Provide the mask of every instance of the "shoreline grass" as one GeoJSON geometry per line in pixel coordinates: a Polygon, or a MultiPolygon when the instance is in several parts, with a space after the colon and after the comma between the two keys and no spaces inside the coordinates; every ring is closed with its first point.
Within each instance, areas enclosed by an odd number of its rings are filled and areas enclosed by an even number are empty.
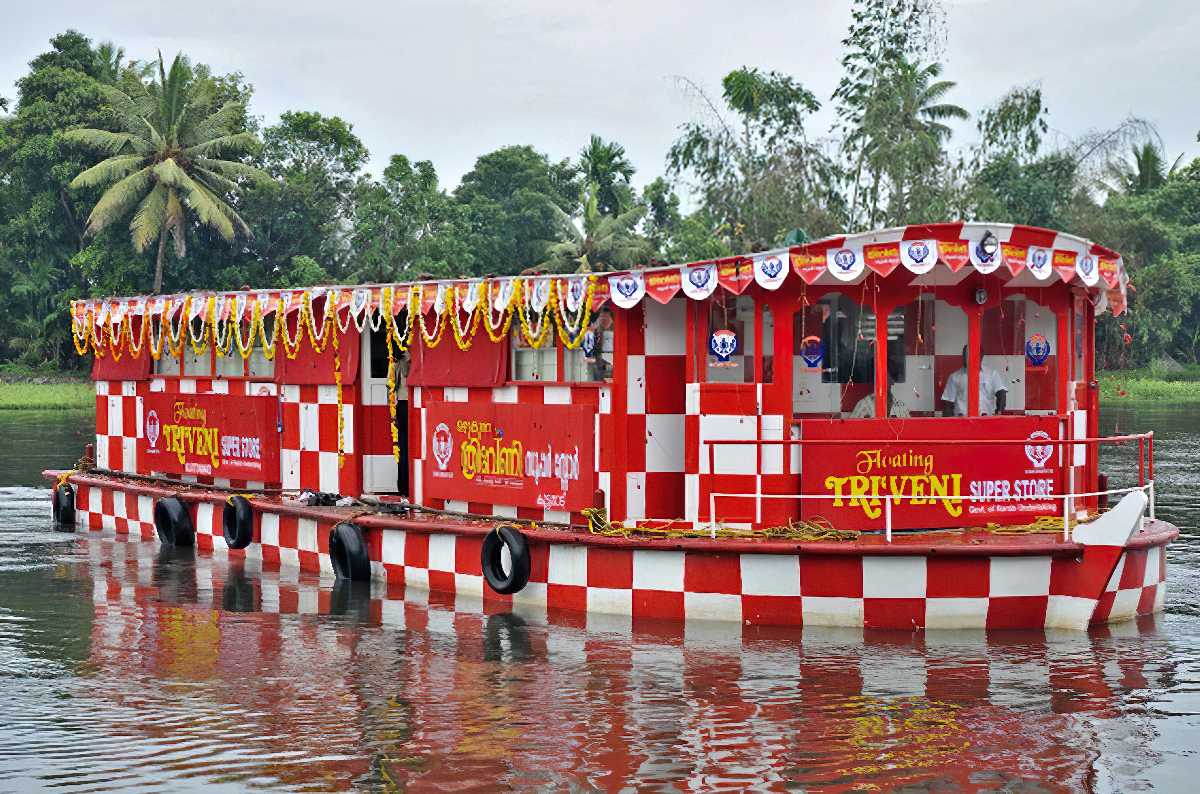
{"type": "Polygon", "coordinates": [[[94,408],[95,389],[91,382],[41,383],[24,383],[0,382],[0,411],[9,410],[82,410],[94,408]]]}
{"type": "Polygon", "coordinates": [[[1171,404],[1200,404],[1200,371],[1193,366],[1177,371],[1165,371],[1147,368],[1107,371],[1098,374],[1102,405],[1111,405],[1118,402],[1159,402],[1171,404]]]}

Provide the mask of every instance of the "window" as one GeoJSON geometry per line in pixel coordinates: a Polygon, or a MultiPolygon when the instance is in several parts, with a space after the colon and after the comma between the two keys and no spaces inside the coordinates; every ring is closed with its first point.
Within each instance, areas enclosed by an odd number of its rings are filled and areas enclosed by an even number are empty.
{"type": "Polygon", "coordinates": [[[564,380],[575,382],[599,382],[611,380],[613,367],[614,322],[611,310],[607,307],[602,307],[593,318],[582,344],[575,350],[564,350],[564,380]]]}
{"type": "MultiPolygon", "coordinates": [[[[940,310],[947,324],[944,344],[951,348],[966,341],[966,316],[950,305],[937,302],[931,294],[923,294],[916,300],[895,309],[889,314],[887,328],[888,337],[887,360],[890,405],[889,412],[893,415],[932,416],[937,407],[936,369],[937,315],[940,310]]],[[[953,354],[949,354],[949,364],[953,364],[953,354]]]]}
{"type": "MultiPolygon", "coordinates": [[[[541,348],[535,349],[527,344],[519,327],[514,323],[511,331],[512,345],[512,379],[516,381],[555,381],[557,377],[557,346],[552,335],[553,331],[547,337],[541,348]]],[[[548,317],[545,322],[550,322],[548,317]]]]}
{"type": "Polygon", "coordinates": [[[793,315],[793,408],[796,413],[838,416],[862,416],[871,402],[862,403],[863,398],[873,394],[875,343],[874,314],[846,295],[834,292],[826,295],[814,303],[800,309],[793,315]]]}
{"type": "Polygon", "coordinates": [[[1086,336],[1086,325],[1083,298],[1076,298],[1073,315],[1074,331],[1073,337],[1074,345],[1074,358],[1072,379],[1081,382],[1086,380],[1085,364],[1086,336]]]}
{"type": "Polygon", "coordinates": [[[754,300],[746,295],[734,296],[722,290],[718,290],[709,301],[709,316],[706,378],[707,382],[730,383],[753,383],[755,346],[754,331],[754,300]]]}
{"type": "MultiPolygon", "coordinates": [[[[1011,295],[983,313],[981,329],[981,344],[983,375],[997,380],[997,384],[1006,386],[1006,410],[1031,414],[1055,413],[1057,404],[1057,318],[1053,311],[1021,295],[1011,295]]],[[[986,390],[981,384],[981,393],[986,390]]]]}
{"type": "Polygon", "coordinates": [[[762,348],[763,360],[762,383],[774,383],[774,325],[773,314],[769,306],[763,305],[762,310],[762,329],[763,333],[762,348]]]}

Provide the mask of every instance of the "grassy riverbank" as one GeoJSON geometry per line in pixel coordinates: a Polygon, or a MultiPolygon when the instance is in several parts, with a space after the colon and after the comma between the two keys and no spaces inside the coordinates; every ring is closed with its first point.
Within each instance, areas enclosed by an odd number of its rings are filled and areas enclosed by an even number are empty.
{"type": "Polygon", "coordinates": [[[40,410],[70,410],[89,409],[94,407],[94,388],[90,382],[44,383],[22,383],[0,382],[0,410],[15,410],[19,409],[40,410]]]}
{"type": "Polygon", "coordinates": [[[1102,403],[1111,404],[1115,401],[1160,402],[1172,404],[1189,403],[1200,404],[1200,366],[1190,365],[1178,370],[1169,371],[1153,368],[1134,369],[1103,372],[1099,374],[1102,403]]]}

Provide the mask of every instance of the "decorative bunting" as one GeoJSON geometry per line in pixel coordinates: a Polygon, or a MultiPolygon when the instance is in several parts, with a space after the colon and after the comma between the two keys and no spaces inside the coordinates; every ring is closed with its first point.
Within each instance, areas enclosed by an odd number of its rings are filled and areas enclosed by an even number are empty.
{"type": "Polygon", "coordinates": [[[900,246],[896,243],[866,244],[863,249],[863,258],[866,266],[879,275],[885,277],[889,276],[900,264],[900,246]]]}
{"type": "Polygon", "coordinates": [[[597,310],[610,300],[609,280],[597,278],[592,285],[592,299],[591,308],[593,312],[597,310]]]}
{"type": "Polygon", "coordinates": [[[645,293],[645,286],[644,275],[640,270],[626,273],[609,276],[608,281],[611,298],[614,304],[623,309],[631,308],[640,302],[645,293]]]}
{"type": "Polygon", "coordinates": [[[785,256],[777,253],[757,254],[753,260],[753,271],[755,281],[763,288],[769,290],[776,290],[781,286],[787,275],[788,267],[785,261],[785,256]]]}
{"type": "Polygon", "coordinates": [[[717,279],[716,264],[712,262],[680,267],[682,289],[689,298],[699,300],[708,298],[715,290],[717,286],[717,279]]]}
{"type": "Polygon", "coordinates": [[[567,285],[563,295],[567,310],[573,313],[577,312],[582,305],[586,295],[588,279],[586,276],[572,276],[561,280],[567,285]]]}
{"type": "Polygon", "coordinates": [[[1052,264],[1052,249],[1039,246],[1030,246],[1027,251],[1026,268],[1039,280],[1044,281],[1050,278],[1054,271],[1052,264]]]}
{"type": "Polygon", "coordinates": [[[968,242],[960,240],[948,241],[936,241],[938,257],[952,272],[956,273],[963,269],[971,260],[968,242]]]}
{"type": "Polygon", "coordinates": [[[997,270],[1000,265],[1003,254],[998,244],[996,252],[989,256],[982,248],[981,239],[968,240],[970,261],[978,273],[989,274],[997,270]]]}
{"type": "Polygon", "coordinates": [[[1058,274],[1063,283],[1070,283],[1075,276],[1078,256],[1076,252],[1058,249],[1053,251],[1053,268],[1058,274]]]}
{"type": "Polygon", "coordinates": [[[681,275],[678,269],[648,271],[645,276],[646,294],[661,304],[667,304],[681,288],[681,275]]]}
{"type": "Polygon", "coordinates": [[[1000,247],[1000,255],[1011,274],[1015,277],[1025,268],[1029,254],[1027,247],[1008,243],[1002,243],[1000,247]]]}
{"type": "Polygon", "coordinates": [[[1099,269],[1097,257],[1093,254],[1089,252],[1080,255],[1076,262],[1076,274],[1083,283],[1090,287],[1094,286],[1098,283],[1099,277],[1099,269]]]}
{"type": "Polygon", "coordinates": [[[1118,259],[1102,257],[1099,260],[1099,274],[1110,289],[1115,289],[1118,285],[1119,281],[1118,270],[1118,259]]]}
{"type": "Polygon", "coordinates": [[[525,280],[522,292],[525,297],[527,306],[533,311],[540,314],[544,311],[549,304],[551,293],[551,278],[540,277],[525,280]]]}
{"type": "Polygon", "coordinates": [[[831,248],[826,251],[827,268],[839,281],[848,282],[856,280],[863,272],[865,267],[863,259],[863,248],[849,246],[845,247],[831,248]]]}
{"type": "Polygon", "coordinates": [[[939,254],[938,242],[934,240],[923,239],[921,240],[904,240],[899,243],[900,262],[910,271],[918,275],[930,272],[938,260],[939,254]]]}
{"type": "Polygon", "coordinates": [[[825,251],[811,252],[801,250],[790,253],[792,268],[796,273],[806,284],[811,285],[827,270],[827,261],[825,251]]]}
{"type": "Polygon", "coordinates": [[[740,295],[754,279],[752,261],[740,257],[717,262],[717,279],[719,284],[734,295],[740,295]]]}

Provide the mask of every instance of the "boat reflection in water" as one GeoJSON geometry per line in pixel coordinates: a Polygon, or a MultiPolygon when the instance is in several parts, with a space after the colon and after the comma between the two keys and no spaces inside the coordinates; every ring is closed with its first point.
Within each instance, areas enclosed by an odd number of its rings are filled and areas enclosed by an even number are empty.
{"type": "Polygon", "coordinates": [[[160,550],[156,544],[93,535],[77,539],[93,583],[95,616],[90,658],[95,669],[98,730],[116,732],[129,742],[124,771],[160,783],[165,775],[181,785],[217,782],[259,787],[456,789],[657,787],[682,780],[693,788],[795,787],[992,789],[1012,784],[1047,790],[1102,788],[1114,765],[1139,769],[1152,759],[1145,745],[1154,727],[1124,711],[1133,691],[1165,687],[1172,673],[1157,657],[1165,645],[1151,618],[1089,634],[1048,635],[1044,632],[878,634],[859,630],[739,630],[726,624],[648,624],[579,613],[541,615],[487,614],[482,602],[373,585],[348,590],[306,574],[266,571],[206,555],[160,550]]]}

